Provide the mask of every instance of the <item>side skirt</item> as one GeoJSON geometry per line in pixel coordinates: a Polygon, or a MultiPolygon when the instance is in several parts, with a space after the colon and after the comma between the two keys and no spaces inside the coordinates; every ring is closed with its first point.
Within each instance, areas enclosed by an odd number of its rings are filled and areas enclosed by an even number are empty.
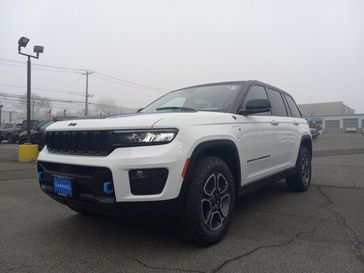
{"type": "Polygon", "coordinates": [[[251,193],[272,183],[284,178],[292,176],[296,173],[296,167],[293,167],[288,169],[268,177],[258,180],[252,182],[246,185],[241,186],[238,192],[238,198],[239,198],[247,194],[251,193]]]}

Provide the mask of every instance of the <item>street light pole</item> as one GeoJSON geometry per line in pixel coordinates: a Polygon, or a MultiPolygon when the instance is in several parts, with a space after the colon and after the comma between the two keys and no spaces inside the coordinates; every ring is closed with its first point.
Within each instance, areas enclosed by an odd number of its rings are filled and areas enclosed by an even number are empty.
{"type": "Polygon", "coordinates": [[[88,114],[88,95],[89,97],[88,92],[88,81],[89,71],[87,71],[86,74],[86,93],[85,108],[85,115],[87,118],[88,114]]]}
{"type": "Polygon", "coordinates": [[[0,127],[2,124],[2,109],[3,105],[0,105],[0,127]]]}
{"type": "Polygon", "coordinates": [[[44,47],[42,46],[34,46],[33,52],[37,54],[36,55],[32,55],[21,52],[21,49],[26,47],[29,41],[29,39],[25,37],[21,37],[18,41],[18,53],[21,55],[27,56],[28,60],[27,61],[27,143],[31,143],[31,91],[31,58],[35,58],[37,59],[39,58],[39,54],[44,52],[44,47]]]}
{"type": "Polygon", "coordinates": [[[30,136],[31,138],[31,129],[30,125],[31,121],[31,63],[30,56],[28,56],[27,65],[27,143],[31,143],[30,136]]]}

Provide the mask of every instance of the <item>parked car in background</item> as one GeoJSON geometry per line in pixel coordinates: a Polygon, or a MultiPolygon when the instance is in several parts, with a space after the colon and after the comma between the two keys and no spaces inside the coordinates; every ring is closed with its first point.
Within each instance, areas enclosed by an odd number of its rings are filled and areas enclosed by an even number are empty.
{"type": "Polygon", "coordinates": [[[345,130],[345,132],[350,133],[357,133],[357,128],[355,127],[346,127],[345,130]]]}
{"type": "MultiPolygon", "coordinates": [[[[0,142],[3,140],[7,140],[8,143],[15,143],[19,141],[19,137],[21,133],[27,129],[27,120],[25,120],[21,122],[23,123],[8,123],[4,125],[0,131],[0,142]]],[[[36,128],[45,123],[46,122],[50,122],[47,120],[31,120],[31,128],[36,128]]]]}
{"type": "Polygon", "coordinates": [[[319,130],[315,128],[310,128],[311,134],[313,139],[317,138],[320,134],[319,130]]]}
{"type": "Polygon", "coordinates": [[[22,132],[23,128],[21,123],[17,124],[13,123],[9,123],[4,125],[3,129],[1,129],[0,134],[0,141],[5,140],[9,141],[7,142],[9,143],[13,143],[17,142],[19,138],[19,134],[22,132]]]}
{"type": "Polygon", "coordinates": [[[0,126],[0,144],[3,139],[3,135],[2,132],[10,126],[11,126],[11,123],[2,123],[0,126]]]}
{"type": "MultiPolygon", "coordinates": [[[[45,129],[50,125],[54,123],[53,121],[42,121],[44,122],[40,122],[37,126],[34,126],[31,130],[30,142],[33,144],[38,144],[39,146],[39,150],[40,150],[44,147],[45,143],[45,129]]],[[[27,131],[25,130],[19,134],[19,144],[23,144],[27,142],[27,131]]]]}

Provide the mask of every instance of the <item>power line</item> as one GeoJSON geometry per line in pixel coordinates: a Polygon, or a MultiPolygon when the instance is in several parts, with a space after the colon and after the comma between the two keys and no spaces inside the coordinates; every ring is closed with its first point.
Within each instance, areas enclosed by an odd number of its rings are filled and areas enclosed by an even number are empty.
{"type": "MultiPolygon", "coordinates": [[[[36,98],[32,97],[32,100],[37,101],[47,101],[52,103],[53,102],[72,103],[77,103],[84,104],[84,102],[82,101],[69,100],[65,100],[53,98],[36,98]]],[[[10,98],[14,98],[22,100],[26,100],[26,98],[25,97],[21,95],[17,95],[9,93],[2,93],[1,91],[0,96],[1,97],[10,98]]],[[[112,107],[112,106],[104,104],[90,102],[89,104],[91,105],[107,107],[112,107]]],[[[117,108],[121,108],[119,107],[117,106],[117,108]]]]}
{"type": "MultiPolygon", "coordinates": [[[[45,91],[56,92],[70,94],[83,95],[83,93],[81,92],[76,92],[61,90],[56,89],[40,88],[33,87],[31,88],[37,90],[41,91],[45,91]]],[[[10,87],[22,88],[23,89],[27,87],[25,86],[24,86],[13,84],[0,83],[0,85],[10,87]]]]}
{"type": "MultiPolygon", "coordinates": [[[[33,69],[47,71],[60,72],[71,73],[69,72],[74,73],[81,73],[79,72],[73,72],[65,70],[59,70],[46,68],[38,67],[34,66],[36,67],[32,67],[33,69]]],[[[4,65],[8,66],[22,68],[26,68],[23,65],[17,64],[8,63],[0,62],[0,65],[4,65]]],[[[34,63],[33,66],[35,65],[34,63]]]]}
{"type": "MultiPolygon", "coordinates": [[[[54,89],[42,88],[32,87],[32,89],[41,91],[54,92],[70,94],[71,95],[84,96],[84,93],[82,92],[65,91],[65,90],[54,89]]],[[[110,97],[105,96],[96,94],[94,94],[94,96],[101,97],[106,99],[110,99],[114,101],[126,102],[135,104],[142,105],[146,104],[147,103],[133,101],[129,100],[121,99],[117,99],[110,97]]],[[[26,86],[24,86],[13,84],[1,83],[0,81],[0,85],[8,87],[12,87],[26,89],[26,86]]],[[[93,93],[96,91],[92,91],[93,93]]]]}
{"type": "MultiPolygon", "coordinates": [[[[76,72],[85,72],[86,70],[87,69],[73,68],[60,66],[48,65],[37,64],[33,64],[33,66],[40,67],[56,69],[60,70],[64,70],[76,72]]],[[[13,63],[26,65],[25,64],[25,62],[15,60],[4,58],[0,58],[1,62],[2,61],[13,63]]]]}
{"type": "MultiPolygon", "coordinates": [[[[144,89],[163,91],[167,91],[166,90],[158,87],[147,85],[140,83],[124,79],[119,78],[108,74],[95,71],[92,71],[101,76],[105,77],[100,79],[107,80],[104,78],[107,78],[115,81],[117,81],[113,83],[117,83],[127,85],[133,87],[138,87],[144,89]]],[[[73,68],[60,66],[46,65],[37,64],[33,64],[34,68],[46,70],[63,72],[84,73],[90,70],[85,69],[73,68]]],[[[1,63],[0,64],[21,67],[21,65],[25,65],[25,63],[20,61],[4,58],[0,58],[1,63]],[[5,62],[10,62],[10,64],[4,63],[5,62]]]]}
{"type": "Polygon", "coordinates": [[[142,88],[156,90],[162,91],[166,91],[166,90],[161,88],[147,85],[138,83],[131,81],[123,79],[118,78],[107,74],[95,71],[95,73],[101,76],[111,79],[115,81],[120,82],[125,84],[125,83],[130,85],[142,88]]]}

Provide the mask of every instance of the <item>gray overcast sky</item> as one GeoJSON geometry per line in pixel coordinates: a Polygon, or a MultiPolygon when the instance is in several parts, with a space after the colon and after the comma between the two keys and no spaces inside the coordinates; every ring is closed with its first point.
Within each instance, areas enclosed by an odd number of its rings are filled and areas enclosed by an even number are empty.
{"type": "MultiPolygon", "coordinates": [[[[169,90],[195,84],[228,80],[257,79],[277,86],[290,92],[298,103],[333,101],[339,100],[354,108],[357,112],[364,112],[364,1],[347,0],[265,1],[256,0],[224,1],[177,1],[169,0],[137,1],[80,1],[0,0],[0,57],[25,62],[25,57],[17,55],[17,39],[23,35],[29,37],[31,47],[36,43],[45,45],[45,53],[33,63],[90,69],[125,79],[169,90]]],[[[97,101],[99,95],[114,98],[120,106],[139,108],[164,92],[124,86],[102,80],[92,75],[90,79],[90,92],[96,95],[90,101],[97,101]]],[[[78,74],[33,70],[33,87],[58,89],[79,92],[84,91],[84,78],[78,74]]],[[[0,65],[0,83],[26,85],[25,68],[0,65]]],[[[13,88],[0,85],[0,92],[24,93],[25,89],[13,88]]],[[[66,94],[36,91],[40,95],[60,98],[66,94]]],[[[71,99],[83,100],[80,96],[65,95],[71,99]]]]}

